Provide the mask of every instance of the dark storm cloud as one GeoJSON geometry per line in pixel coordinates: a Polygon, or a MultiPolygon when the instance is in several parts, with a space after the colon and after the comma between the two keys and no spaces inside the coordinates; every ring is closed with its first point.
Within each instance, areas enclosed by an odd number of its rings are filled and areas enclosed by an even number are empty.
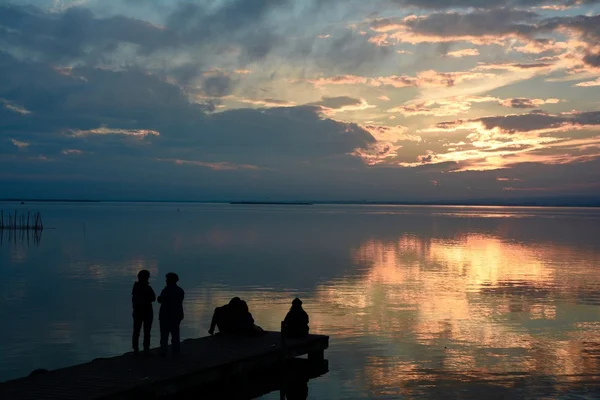
{"type": "Polygon", "coordinates": [[[201,86],[203,92],[206,96],[215,97],[223,97],[232,93],[234,85],[234,81],[229,75],[222,73],[217,73],[210,75],[203,78],[201,86]]]}
{"type": "Polygon", "coordinates": [[[51,62],[66,62],[74,60],[100,61],[104,54],[115,51],[120,43],[138,44],[144,52],[152,51],[162,47],[172,45],[175,38],[167,32],[146,22],[120,16],[102,19],[96,18],[91,11],[79,8],[70,8],[62,13],[48,13],[32,7],[23,7],[0,5],[0,43],[7,47],[34,51],[39,58],[51,62]]]}
{"type": "MultiPolygon", "coordinates": [[[[27,155],[42,155],[59,159],[78,152],[63,154],[64,149],[82,150],[99,163],[101,157],[128,156],[128,161],[161,158],[193,160],[210,162],[255,163],[275,169],[306,161],[318,165],[320,158],[336,156],[355,164],[354,157],[347,155],[359,147],[365,147],[375,141],[371,135],[356,125],[325,119],[321,116],[319,107],[306,107],[274,108],[265,110],[243,109],[207,115],[202,105],[190,103],[186,94],[177,86],[166,82],[157,76],[136,70],[114,71],[89,68],[74,68],[70,70],[56,70],[41,63],[19,61],[5,53],[0,53],[0,98],[10,102],[13,108],[1,107],[0,129],[4,143],[15,153],[19,148],[10,144],[13,139],[27,143],[27,155]],[[28,111],[27,115],[15,110],[20,108],[28,111]]],[[[340,106],[343,99],[325,99],[324,102],[337,102],[340,106]]],[[[221,93],[222,87],[216,84],[211,90],[221,93]]],[[[81,155],[82,163],[89,156],[81,155]]]]}

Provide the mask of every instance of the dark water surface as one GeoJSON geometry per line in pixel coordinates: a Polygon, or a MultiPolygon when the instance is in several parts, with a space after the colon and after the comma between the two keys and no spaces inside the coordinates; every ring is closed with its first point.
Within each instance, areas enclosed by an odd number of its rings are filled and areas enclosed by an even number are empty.
{"type": "MultiPolygon", "coordinates": [[[[247,301],[259,326],[276,331],[294,296],[301,297],[311,318],[311,332],[331,335],[331,348],[326,352],[331,372],[309,383],[309,399],[423,398],[600,398],[600,210],[553,208],[376,206],[263,206],[183,204],[3,204],[1,209],[41,211],[46,226],[57,229],[44,231],[40,241],[3,234],[0,249],[0,381],[25,375],[35,368],[53,369],[129,351],[131,323],[130,292],[138,269],[150,269],[155,290],[161,290],[165,272],[177,271],[187,295],[182,338],[206,336],[212,310],[237,294],[247,301]]],[[[153,345],[158,345],[158,328],[154,327],[153,345]]],[[[280,398],[276,392],[266,398],[280,398]]]]}

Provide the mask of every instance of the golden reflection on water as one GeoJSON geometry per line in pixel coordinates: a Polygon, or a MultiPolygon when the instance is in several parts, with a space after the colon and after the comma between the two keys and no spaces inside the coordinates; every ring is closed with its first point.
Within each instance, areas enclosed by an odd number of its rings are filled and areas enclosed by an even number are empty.
{"type": "Polygon", "coordinates": [[[496,379],[494,374],[521,373],[560,376],[567,381],[578,381],[583,375],[600,373],[597,345],[600,341],[599,313],[597,306],[587,300],[596,298],[600,279],[593,264],[580,261],[598,259],[596,254],[583,254],[580,250],[550,245],[527,246],[503,240],[494,236],[474,234],[447,239],[423,238],[412,235],[404,235],[393,241],[370,239],[351,252],[354,263],[361,267],[362,274],[349,276],[318,286],[315,300],[329,313],[312,317],[317,329],[358,342],[367,337],[387,338],[391,343],[388,354],[369,355],[365,370],[371,384],[380,387],[402,387],[414,379],[427,379],[427,373],[416,373],[420,369],[431,368],[439,373],[447,373],[496,379]]]}

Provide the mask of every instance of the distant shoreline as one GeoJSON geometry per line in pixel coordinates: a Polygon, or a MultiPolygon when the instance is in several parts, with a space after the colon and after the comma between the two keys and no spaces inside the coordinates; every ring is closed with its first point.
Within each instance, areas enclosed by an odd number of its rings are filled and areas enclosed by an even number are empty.
{"type": "Polygon", "coordinates": [[[453,206],[476,207],[551,207],[596,208],[600,207],[600,199],[595,199],[576,201],[563,201],[550,199],[526,200],[521,201],[515,200],[508,200],[504,201],[496,200],[467,201],[427,202],[376,201],[241,201],[219,200],[208,201],[206,200],[104,200],[82,199],[27,199],[9,198],[7,199],[0,199],[0,202],[9,203],[42,203],[160,203],[217,204],[244,205],[301,205],[305,206],[312,205],[379,205],[383,206],[387,205],[392,206],[453,206]]]}
{"type": "Polygon", "coordinates": [[[283,202],[251,201],[237,201],[235,202],[229,202],[229,204],[236,205],[312,205],[315,203],[307,202],[283,202]]]}

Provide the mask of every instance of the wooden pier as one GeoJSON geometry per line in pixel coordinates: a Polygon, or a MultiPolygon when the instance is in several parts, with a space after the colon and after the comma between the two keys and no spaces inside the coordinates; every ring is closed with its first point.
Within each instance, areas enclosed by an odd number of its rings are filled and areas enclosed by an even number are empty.
{"type": "Polygon", "coordinates": [[[328,346],[330,337],[321,335],[310,335],[305,338],[284,340],[279,332],[270,332],[260,337],[238,337],[216,336],[184,340],[181,345],[181,355],[176,357],[170,355],[164,358],[159,356],[158,349],[153,349],[149,357],[128,353],[117,357],[97,359],[88,363],[32,375],[0,384],[0,400],[34,400],[133,399],[152,399],[167,398],[183,392],[246,376],[261,370],[285,365],[285,360],[307,354],[309,359],[320,363],[324,358],[324,351],[328,346]]]}

